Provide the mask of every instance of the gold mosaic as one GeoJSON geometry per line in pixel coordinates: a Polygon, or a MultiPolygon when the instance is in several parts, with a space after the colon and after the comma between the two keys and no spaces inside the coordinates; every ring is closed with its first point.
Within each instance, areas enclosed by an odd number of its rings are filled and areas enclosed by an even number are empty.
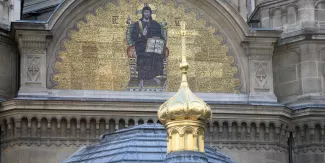
{"type": "Polygon", "coordinates": [[[166,75],[167,81],[165,91],[177,91],[181,77],[179,67],[181,59],[181,27],[178,22],[186,22],[187,38],[186,44],[187,48],[187,57],[190,67],[188,74],[189,82],[191,90],[197,92],[212,92],[235,93],[237,92],[236,88],[241,82],[233,76],[237,73],[237,68],[231,66],[234,61],[234,57],[226,55],[229,51],[229,46],[220,44],[223,40],[222,36],[215,35],[216,28],[211,26],[207,27],[205,19],[197,19],[197,15],[195,11],[187,12],[182,4],[175,8],[175,2],[170,0],[119,0],[117,4],[108,3],[107,6],[98,8],[95,15],[89,14],[86,16],[87,22],[80,21],[77,25],[79,30],[73,30],[70,34],[71,39],[64,40],[64,49],[58,54],[62,61],[57,61],[55,67],[60,72],[52,77],[58,84],[56,88],[61,89],[100,90],[106,90],[123,91],[127,89],[131,77],[130,60],[126,53],[128,46],[126,39],[127,19],[137,21],[142,15],[137,13],[147,2],[154,11],[152,17],[158,22],[167,22],[168,26],[168,37],[167,46],[169,50],[169,55],[167,59],[166,75]]]}

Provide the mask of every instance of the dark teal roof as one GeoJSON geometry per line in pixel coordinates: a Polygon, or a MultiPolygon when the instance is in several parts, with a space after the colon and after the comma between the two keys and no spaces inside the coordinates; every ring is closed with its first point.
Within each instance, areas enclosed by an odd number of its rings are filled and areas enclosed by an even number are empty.
{"type": "MultiPolygon", "coordinates": [[[[166,132],[165,128],[161,125],[157,124],[150,124],[146,125],[135,126],[117,131],[113,133],[104,134],[99,143],[90,146],[84,147],[80,149],[66,160],[65,159],[64,163],[129,163],[163,163],[166,157],[167,146],[166,139],[166,132]]],[[[206,146],[205,150],[208,158],[209,163],[233,163],[229,158],[222,154],[218,153],[215,149],[206,146]]]]}

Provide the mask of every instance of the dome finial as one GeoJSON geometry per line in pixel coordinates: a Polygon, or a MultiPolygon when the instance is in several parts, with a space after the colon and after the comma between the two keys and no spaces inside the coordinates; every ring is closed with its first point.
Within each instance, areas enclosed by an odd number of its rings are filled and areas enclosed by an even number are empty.
{"type": "Polygon", "coordinates": [[[210,107],[202,100],[192,93],[193,92],[189,89],[189,85],[187,79],[187,71],[189,66],[186,60],[187,49],[186,46],[186,39],[188,35],[185,22],[181,22],[181,30],[180,32],[182,36],[182,61],[180,65],[182,79],[179,90],[176,94],[163,104],[160,107],[158,111],[158,117],[160,121],[165,126],[167,130],[168,140],[168,153],[178,151],[187,151],[204,152],[204,132],[206,123],[210,120],[212,115],[210,107]]]}
{"type": "Polygon", "coordinates": [[[187,76],[187,71],[189,67],[186,59],[186,22],[182,21],[184,22],[180,22],[181,27],[182,43],[182,61],[180,65],[182,76],[181,87],[188,87],[187,76]]]}

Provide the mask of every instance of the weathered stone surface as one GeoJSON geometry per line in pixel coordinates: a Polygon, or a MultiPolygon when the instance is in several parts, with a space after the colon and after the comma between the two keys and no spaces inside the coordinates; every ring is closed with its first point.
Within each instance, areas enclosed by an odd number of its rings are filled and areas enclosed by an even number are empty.
{"type": "Polygon", "coordinates": [[[323,163],[324,161],[325,155],[323,154],[318,154],[304,153],[306,154],[294,155],[294,159],[295,163],[323,163]]]}
{"type": "MultiPolygon", "coordinates": [[[[10,31],[11,22],[18,20],[20,20],[21,6],[20,2],[22,1],[2,0],[0,2],[0,30],[2,30],[10,31]]],[[[1,31],[0,32],[1,34],[1,31]]]]}
{"type": "MultiPolygon", "coordinates": [[[[282,45],[276,48],[276,52],[275,59],[273,63],[275,72],[275,91],[278,96],[281,103],[285,104],[294,103],[298,104],[302,102],[299,98],[303,98],[304,103],[308,102],[305,96],[313,96],[313,101],[317,100],[316,93],[319,99],[323,99],[320,93],[324,91],[323,82],[324,80],[323,75],[324,77],[323,63],[321,60],[322,50],[316,50],[321,48],[322,43],[311,43],[307,41],[302,44],[300,43],[295,43],[289,46],[284,46],[282,45]],[[293,52],[287,53],[287,51],[291,51],[293,50],[302,53],[297,53],[293,52]],[[292,62],[288,61],[292,57],[292,62]],[[288,65],[285,64],[288,63],[288,65]]],[[[310,98],[310,104],[313,103],[310,98]]]]}
{"type": "MultiPolygon", "coordinates": [[[[61,97],[61,99],[47,99],[33,96],[33,99],[20,99],[3,102],[0,109],[10,113],[2,116],[4,120],[2,128],[13,128],[3,131],[4,139],[7,143],[1,144],[10,151],[24,151],[28,149],[30,157],[39,150],[54,153],[49,160],[62,160],[82,146],[96,143],[101,134],[109,131],[112,132],[118,129],[122,129],[129,126],[141,124],[147,124],[157,122],[157,109],[164,101],[164,97],[159,100],[158,96],[155,101],[135,101],[125,97],[126,101],[122,101],[121,94],[119,99],[114,101],[93,99],[84,98],[80,99],[69,97],[61,97]],[[19,108],[24,108],[24,113],[21,114],[19,108]],[[59,114],[53,116],[54,112],[59,114]],[[16,134],[11,134],[14,130],[16,134]],[[27,127],[30,122],[30,128],[27,127]],[[15,141],[19,139],[19,143],[15,141]]],[[[207,143],[238,162],[240,160],[244,163],[249,163],[254,160],[258,161],[263,160],[264,153],[278,151],[285,155],[286,141],[286,134],[279,135],[275,133],[279,126],[289,126],[289,121],[292,111],[282,106],[275,106],[271,104],[247,104],[243,101],[234,103],[230,101],[219,104],[210,100],[209,104],[213,111],[213,118],[207,129],[205,138],[207,143]],[[254,154],[262,157],[246,157],[250,154],[254,154]],[[232,132],[229,132],[230,127],[232,132]]],[[[290,132],[285,127],[278,130],[284,133],[290,132]]],[[[41,159],[43,155],[39,155],[37,158],[41,159]]],[[[218,96],[210,96],[213,97],[218,100],[218,96]]],[[[115,94],[111,93],[113,100],[115,94]]],[[[46,157],[51,157],[45,153],[46,157]]]]}
{"type": "Polygon", "coordinates": [[[322,89],[321,88],[321,83],[320,79],[316,78],[317,79],[313,78],[307,78],[302,80],[302,86],[303,92],[304,94],[313,93],[320,93],[322,89]]]}
{"type": "Polygon", "coordinates": [[[299,79],[298,81],[283,83],[278,85],[277,84],[275,88],[276,90],[275,92],[278,97],[279,98],[288,97],[298,95],[300,95],[302,91],[301,85],[301,81],[299,79]]]}
{"type": "Polygon", "coordinates": [[[301,70],[301,74],[302,78],[317,78],[318,76],[317,65],[315,61],[307,61],[300,63],[299,67],[297,68],[301,70]]]}
{"type": "Polygon", "coordinates": [[[18,56],[15,44],[9,34],[3,33],[1,33],[1,28],[0,30],[0,101],[12,98],[15,96],[17,88],[17,71],[18,63],[17,59],[18,56]]]}
{"type": "Polygon", "coordinates": [[[293,82],[298,80],[298,77],[297,66],[295,65],[291,66],[290,66],[282,68],[275,72],[274,72],[276,75],[276,83],[282,83],[280,84],[284,83],[293,82]]]}
{"type": "MultiPolygon", "coordinates": [[[[323,29],[320,4],[310,0],[286,1],[253,1],[260,4],[251,19],[260,19],[262,29],[249,29],[242,18],[247,19],[248,7],[245,1],[231,0],[227,1],[208,1],[204,2],[193,0],[186,1],[191,8],[196,8],[204,15],[209,15],[207,22],[218,26],[218,33],[225,35],[224,41],[231,46],[230,51],[234,53],[235,63],[239,71],[237,76],[241,81],[240,94],[198,94],[213,107],[213,120],[208,125],[205,138],[208,143],[240,163],[288,163],[287,142],[288,134],[292,133],[295,140],[294,149],[294,162],[301,163],[324,163],[324,134],[325,100],[324,93],[325,89],[325,57],[323,29]],[[273,27],[284,30],[279,41],[269,28],[273,27]],[[281,103],[276,103],[276,97],[281,103]],[[274,91],[276,96],[272,95],[274,91]]],[[[21,90],[17,99],[4,102],[0,104],[1,134],[3,148],[1,158],[3,163],[40,162],[60,162],[76,151],[79,147],[96,143],[101,134],[130,126],[140,124],[157,122],[156,114],[158,106],[174,93],[133,93],[100,91],[52,90],[50,74],[54,72],[52,65],[56,58],[55,54],[61,46],[61,40],[71,27],[75,26],[75,20],[84,19],[83,14],[95,8],[99,2],[103,4],[108,1],[65,1],[47,23],[28,23],[24,22],[14,23],[14,29],[22,56],[33,59],[42,58],[40,78],[25,71],[28,64],[22,63],[21,90]],[[42,47],[37,47],[31,40],[41,43],[42,47]],[[20,46],[24,44],[33,46],[20,46]]],[[[0,73],[7,75],[9,62],[1,62],[1,58],[8,60],[8,55],[3,55],[2,51],[8,54],[8,46],[0,43],[0,73]]],[[[8,90],[11,84],[19,81],[0,76],[0,80],[8,80],[0,83],[0,90],[8,90]]],[[[45,0],[36,0],[36,5],[29,3],[31,11],[36,6],[44,7],[45,0]]],[[[36,17],[40,20],[45,20],[52,13],[47,11],[36,17]]],[[[32,66],[30,72],[37,72],[37,68],[32,66]]],[[[0,92],[0,96],[6,98],[11,97],[0,92]]],[[[47,5],[57,1],[50,1],[47,5]]]]}

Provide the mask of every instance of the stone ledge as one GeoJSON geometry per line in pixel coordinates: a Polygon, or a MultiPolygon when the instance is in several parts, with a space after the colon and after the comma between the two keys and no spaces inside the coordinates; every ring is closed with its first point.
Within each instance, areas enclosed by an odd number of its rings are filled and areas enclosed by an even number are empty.
{"type": "Polygon", "coordinates": [[[293,148],[293,152],[296,154],[301,154],[311,152],[316,153],[314,152],[319,152],[324,153],[325,151],[325,144],[323,143],[311,143],[313,144],[301,145],[296,146],[293,148]]]}
{"type": "Polygon", "coordinates": [[[71,147],[71,146],[75,147],[79,147],[87,145],[91,145],[96,143],[100,140],[98,139],[92,138],[94,139],[88,138],[49,138],[31,137],[16,137],[18,138],[14,138],[1,141],[1,149],[8,148],[8,147],[25,146],[62,146],[71,147]]]}
{"type": "Polygon", "coordinates": [[[284,100],[283,104],[289,108],[293,110],[297,110],[309,108],[325,108],[325,95],[317,93],[309,93],[311,94],[306,94],[298,96],[294,96],[290,98],[287,98],[287,100],[284,100]]]}
{"type": "MultiPolygon", "coordinates": [[[[95,101],[117,101],[148,102],[164,102],[175,94],[175,92],[132,92],[122,91],[124,92],[116,91],[108,91],[86,90],[60,90],[48,89],[47,92],[43,90],[42,94],[28,93],[20,93],[16,99],[21,100],[58,100],[95,101]]],[[[249,99],[249,95],[245,94],[216,93],[194,93],[201,98],[206,102],[210,104],[245,104],[250,105],[273,106],[284,106],[279,104],[274,99],[267,96],[256,96],[251,102],[249,99]]]]}

